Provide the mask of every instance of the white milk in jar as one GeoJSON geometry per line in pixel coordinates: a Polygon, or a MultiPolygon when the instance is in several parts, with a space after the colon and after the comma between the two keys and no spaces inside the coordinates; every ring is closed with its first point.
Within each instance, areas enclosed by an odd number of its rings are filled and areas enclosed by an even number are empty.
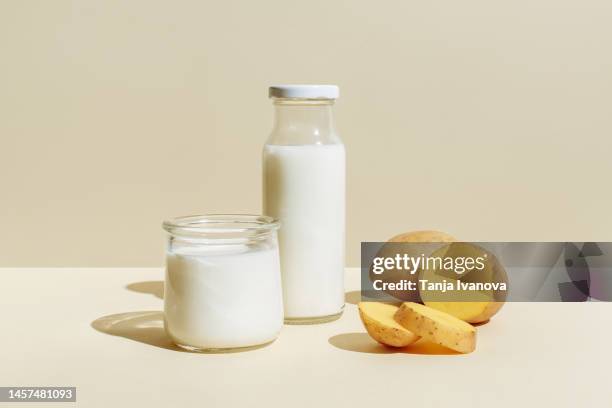
{"type": "Polygon", "coordinates": [[[268,217],[244,216],[204,216],[200,217],[185,217],[166,222],[164,226],[170,234],[168,250],[164,298],[165,326],[167,333],[177,345],[191,350],[206,351],[219,351],[252,347],[269,343],[277,337],[283,322],[279,256],[276,235],[277,223],[268,217]]]}
{"type": "Polygon", "coordinates": [[[338,88],[334,86],[279,86],[270,88],[270,95],[273,99],[276,109],[275,127],[263,150],[263,210],[265,214],[279,219],[281,223],[279,234],[285,321],[289,323],[314,323],[334,320],[341,315],[344,305],[345,216],[345,149],[333,125],[331,108],[334,100],[338,95],[338,88]]]}

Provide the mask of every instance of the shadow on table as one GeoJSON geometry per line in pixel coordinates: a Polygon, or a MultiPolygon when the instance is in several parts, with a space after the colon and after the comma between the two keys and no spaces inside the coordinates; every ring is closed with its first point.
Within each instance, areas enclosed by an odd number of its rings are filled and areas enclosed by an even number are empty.
{"type": "Polygon", "coordinates": [[[164,281],[143,281],[141,282],[135,282],[127,285],[126,288],[131,291],[140,293],[151,294],[160,299],[163,299],[164,289],[164,281]]]}
{"type": "Polygon", "coordinates": [[[376,342],[365,333],[344,333],[332,337],[327,341],[333,346],[343,350],[355,352],[375,354],[399,354],[440,355],[459,355],[459,353],[436,344],[422,340],[418,341],[412,345],[401,348],[395,348],[384,346],[376,342]]]}
{"type": "Polygon", "coordinates": [[[350,304],[357,305],[361,300],[361,292],[359,291],[349,291],[345,293],[345,303],[350,304]]]}
{"type": "MultiPolygon", "coordinates": [[[[358,290],[352,291],[345,292],[345,303],[350,304],[356,305],[362,301],[362,292],[358,290]]],[[[376,301],[376,299],[380,297],[380,293],[373,291],[370,293],[366,291],[363,295],[367,298],[363,301],[376,301]]],[[[387,299],[382,299],[378,301],[383,301],[387,303],[398,303],[402,301],[399,299],[394,299],[390,297],[387,299]]]]}
{"type": "Polygon", "coordinates": [[[170,350],[184,352],[190,352],[175,345],[167,335],[164,328],[163,316],[163,312],[159,311],[138,311],[111,315],[99,318],[91,323],[91,327],[100,332],[111,335],[121,337],[153,346],[170,350]]]}

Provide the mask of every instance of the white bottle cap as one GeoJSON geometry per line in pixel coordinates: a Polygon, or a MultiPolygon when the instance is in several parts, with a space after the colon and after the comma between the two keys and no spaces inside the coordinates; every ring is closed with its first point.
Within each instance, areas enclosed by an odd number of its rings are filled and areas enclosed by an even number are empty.
{"type": "Polygon", "coordinates": [[[339,96],[339,87],[335,85],[277,85],[269,87],[269,97],[274,98],[292,98],[315,99],[337,99],[339,96]]]}

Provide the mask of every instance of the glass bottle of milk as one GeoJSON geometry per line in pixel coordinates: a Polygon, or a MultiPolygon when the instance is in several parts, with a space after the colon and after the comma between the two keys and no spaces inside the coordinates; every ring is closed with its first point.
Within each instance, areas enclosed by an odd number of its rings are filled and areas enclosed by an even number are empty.
{"type": "Polygon", "coordinates": [[[331,85],[284,85],[270,87],[269,92],[276,110],[273,130],[264,147],[263,156],[263,212],[280,220],[279,240],[285,322],[291,324],[306,324],[327,322],[339,318],[344,308],[345,212],[345,148],[335,129],[332,114],[332,107],[339,94],[339,87],[331,85]]]}

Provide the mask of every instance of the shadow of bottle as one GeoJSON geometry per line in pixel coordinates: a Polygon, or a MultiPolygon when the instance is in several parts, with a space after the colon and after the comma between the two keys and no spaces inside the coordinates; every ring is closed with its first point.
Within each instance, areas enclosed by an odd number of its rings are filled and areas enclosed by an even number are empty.
{"type": "Polygon", "coordinates": [[[361,300],[361,292],[359,291],[349,291],[345,293],[345,303],[350,304],[357,305],[361,300]]]}

